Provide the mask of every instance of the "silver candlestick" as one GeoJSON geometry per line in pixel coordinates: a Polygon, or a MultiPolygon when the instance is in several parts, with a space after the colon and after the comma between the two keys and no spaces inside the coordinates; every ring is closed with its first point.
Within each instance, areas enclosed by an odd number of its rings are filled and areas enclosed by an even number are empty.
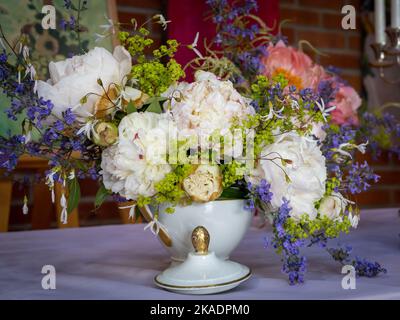
{"type": "Polygon", "coordinates": [[[385,30],[387,34],[389,39],[389,44],[385,45],[381,43],[374,43],[370,45],[373,50],[375,59],[369,62],[370,67],[379,68],[379,76],[386,82],[392,84],[396,84],[400,82],[400,78],[395,80],[387,78],[384,72],[386,68],[391,67],[396,67],[400,66],[400,28],[389,27],[385,30]]]}

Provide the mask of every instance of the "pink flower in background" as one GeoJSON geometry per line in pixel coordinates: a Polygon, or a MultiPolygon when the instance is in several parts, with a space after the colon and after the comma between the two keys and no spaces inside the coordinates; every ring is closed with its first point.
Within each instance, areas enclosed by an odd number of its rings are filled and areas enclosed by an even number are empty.
{"type": "Polygon", "coordinates": [[[338,90],[334,100],[328,104],[331,106],[336,106],[336,109],[331,112],[332,121],[337,124],[344,124],[349,123],[357,125],[359,124],[359,120],[357,114],[357,110],[361,105],[361,99],[356,91],[352,87],[348,86],[341,86],[338,90]]]}
{"type": "Polygon", "coordinates": [[[297,89],[311,88],[316,90],[319,82],[328,76],[321,66],[314,64],[310,57],[302,52],[292,47],[285,45],[283,41],[280,41],[275,45],[270,44],[268,48],[268,55],[262,59],[265,67],[264,75],[268,77],[272,77],[280,73],[284,75],[289,81],[289,85],[294,85],[297,89]]]}
{"type": "Polygon", "coordinates": [[[333,80],[333,86],[338,88],[333,100],[327,106],[336,106],[335,110],[331,112],[333,122],[337,124],[345,124],[349,123],[358,125],[357,109],[361,106],[361,99],[355,90],[349,86],[345,86],[326,72],[322,66],[314,63],[308,55],[290,46],[286,46],[282,40],[275,45],[270,44],[267,49],[268,55],[264,57],[262,61],[265,67],[264,75],[270,78],[278,74],[284,75],[288,80],[290,85],[294,85],[298,89],[310,88],[317,92],[319,91],[319,84],[324,80],[333,80]]]}

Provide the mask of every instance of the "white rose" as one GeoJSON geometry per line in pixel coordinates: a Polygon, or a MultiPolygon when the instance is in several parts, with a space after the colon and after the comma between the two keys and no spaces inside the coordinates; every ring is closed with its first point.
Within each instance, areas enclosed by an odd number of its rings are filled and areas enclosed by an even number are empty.
{"type": "Polygon", "coordinates": [[[52,112],[55,116],[60,117],[67,108],[73,108],[78,107],[74,111],[79,118],[86,118],[88,113],[93,114],[95,110],[95,104],[104,93],[103,89],[96,80],[101,79],[105,90],[109,89],[112,84],[123,85],[126,79],[126,75],[131,71],[131,58],[128,52],[121,46],[117,46],[112,54],[104,48],[97,47],[91,50],[86,54],[69,58],[63,61],[55,62],[50,62],[49,67],[50,79],[46,82],[42,81],[38,81],[37,88],[38,97],[42,97],[46,100],[51,100],[54,105],[52,112]],[[95,93],[89,95],[86,103],[80,106],[80,99],[90,93],[95,93]]]}
{"type": "Polygon", "coordinates": [[[323,198],[320,204],[319,212],[321,216],[327,216],[329,219],[334,220],[340,218],[340,214],[342,213],[346,206],[346,202],[344,201],[343,196],[339,193],[333,192],[331,195],[323,198]]]}
{"type": "Polygon", "coordinates": [[[140,113],[136,112],[130,114],[122,119],[119,126],[119,139],[117,143],[103,151],[101,164],[104,186],[108,189],[130,200],[135,200],[140,196],[153,196],[156,192],[154,187],[156,183],[164,178],[166,174],[171,171],[171,166],[166,163],[166,155],[168,143],[168,130],[176,130],[168,114],[159,114],[148,112],[140,113]]]}
{"type": "Polygon", "coordinates": [[[283,197],[290,201],[290,206],[292,210],[289,214],[297,220],[304,214],[308,214],[310,219],[315,219],[317,212],[314,205],[315,202],[321,199],[325,192],[325,183],[327,175],[325,163],[325,159],[315,140],[310,137],[301,136],[294,132],[290,132],[279,135],[273,144],[266,146],[262,151],[261,158],[257,166],[253,172],[247,179],[253,183],[258,184],[260,179],[264,179],[271,184],[272,199],[271,203],[273,210],[277,210],[281,206],[283,197]],[[281,159],[285,159],[287,164],[283,165],[281,159]]]}
{"type": "Polygon", "coordinates": [[[218,198],[221,194],[223,190],[222,183],[222,176],[219,167],[216,165],[199,165],[193,173],[183,180],[183,188],[193,201],[198,202],[205,202],[212,201],[218,198]]]}

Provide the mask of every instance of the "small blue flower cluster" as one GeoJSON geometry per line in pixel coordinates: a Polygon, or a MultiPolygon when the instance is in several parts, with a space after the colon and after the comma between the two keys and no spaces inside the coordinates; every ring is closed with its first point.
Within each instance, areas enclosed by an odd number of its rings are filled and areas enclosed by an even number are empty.
{"type": "Polygon", "coordinates": [[[65,31],[69,28],[70,30],[74,30],[76,25],[76,20],[74,16],[72,14],[69,19],[70,20],[61,19],[60,22],[60,28],[65,31]]]}
{"type": "MultiPolygon", "coordinates": [[[[356,137],[357,129],[350,125],[342,125],[339,127],[333,127],[327,123],[323,128],[327,134],[326,138],[321,146],[321,150],[324,155],[326,159],[327,167],[328,172],[333,175],[340,179],[343,176],[346,163],[338,163],[335,159],[336,153],[334,150],[339,148],[341,144],[350,143],[355,141],[356,137]]],[[[354,154],[354,150],[349,152],[354,154]]]]}
{"type": "Polygon", "coordinates": [[[66,20],[65,18],[60,19],[60,28],[65,31],[69,30],[74,31],[78,34],[78,39],[79,37],[79,33],[82,32],[82,28],[81,28],[79,19],[82,11],[87,10],[87,6],[88,2],[87,0],[80,1],[76,1],[75,3],[71,0],[64,0],[64,8],[69,11],[69,16],[66,20]]]}
{"type": "Polygon", "coordinates": [[[306,271],[306,258],[300,255],[300,248],[305,245],[305,240],[293,239],[292,235],[288,234],[285,229],[285,221],[289,218],[291,209],[289,205],[289,201],[283,198],[283,202],[276,215],[274,218],[274,236],[272,243],[275,249],[282,250],[284,263],[281,271],[288,274],[290,284],[293,285],[297,283],[302,283],[304,280],[304,275],[306,271]]]}
{"type": "Polygon", "coordinates": [[[369,148],[374,159],[377,159],[381,154],[383,149],[388,150],[390,155],[396,155],[400,160],[400,124],[394,115],[387,113],[380,115],[376,115],[372,113],[368,112],[364,112],[361,117],[361,126],[363,130],[363,134],[366,134],[370,138],[369,143],[369,148]]]}
{"type": "Polygon", "coordinates": [[[4,168],[9,172],[13,170],[16,167],[19,155],[23,153],[19,150],[21,145],[25,143],[25,138],[21,135],[15,135],[11,136],[11,132],[8,138],[0,136],[0,168],[4,168]]]}
{"type": "Polygon", "coordinates": [[[354,266],[357,276],[374,277],[382,273],[387,273],[387,270],[381,266],[378,262],[371,262],[363,258],[356,257],[354,260],[350,256],[352,250],[352,246],[339,247],[337,248],[327,248],[328,253],[332,256],[334,260],[339,262],[343,265],[350,265],[354,266]]]}
{"type": "MultiPolygon", "coordinates": [[[[53,117],[52,112],[54,106],[52,102],[37,96],[34,92],[35,81],[31,79],[30,75],[25,75],[25,69],[21,73],[21,68],[27,68],[27,63],[21,53],[14,59],[9,59],[9,55],[4,50],[0,55],[0,86],[4,94],[11,99],[9,108],[5,111],[9,119],[13,121],[20,122],[23,116],[22,127],[22,133],[0,137],[0,167],[10,172],[15,168],[18,159],[23,153],[28,153],[34,156],[43,156],[51,159],[51,166],[61,165],[65,168],[69,168],[72,164],[68,162],[69,155],[74,151],[81,151],[83,158],[88,152],[86,146],[87,142],[84,135],[76,135],[74,131],[69,134],[65,134],[65,130],[70,130],[71,126],[76,120],[76,116],[70,107],[57,119],[52,119],[53,125],[49,127],[46,123],[49,117],[53,117]],[[36,137],[35,132],[40,134],[36,137]]],[[[95,169],[88,168],[83,172],[76,171],[76,175],[80,176],[85,175],[93,178],[97,177],[95,169]]],[[[92,153],[93,163],[97,160],[92,153]]]]}
{"type": "Polygon", "coordinates": [[[362,164],[357,162],[352,164],[350,169],[344,180],[344,184],[346,191],[352,194],[357,194],[367,190],[371,187],[370,183],[374,182],[375,183],[379,180],[379,176],[373,173],[373,171],[366,161],[362,164]]]}
{"type": "Polygon", "coordinates": [[[338,89],[335,85],[336,80],[332,79],[334,78],[329,78],[329,79],[321,81],[318,86],[318,93],[319,95],[323,100],[326,106],[330,102],[334,100],[337,93],[338,89]]]}
{"type": "MultiPolygon", "coordinates": [[[[252,41],[256,39],[260,31],[260,25],[247,17],[258,8],[256,0],[249,0],[237,1],[232,4],[226,0],[207,0],[206,2],[211,9],[213,22],[217,25],[217,33],[214,42],[225,50],[224,54],[241,69],[246,78],[253,77],[258,74],[262,73],[264,67],[260,58],[266,54],[266,48],[263,46],[256,47],[249,45],[252,41]]],[[[244,79],[235,79],[239,82],[244,79]]]]}
{"type": "Polygon", "coordinates": [[[271,185],[264,179],[262,179],[259,185],[255,186],[250,182],[248,182],[247,187],[249,200],[248,198],[245,205],[245,209],[248,210],[253,211],[256,207],[256,205],[257,201],[261,201],[266,204],[270,202],[272,198],[273,194],[270,190],[271,185]]]}

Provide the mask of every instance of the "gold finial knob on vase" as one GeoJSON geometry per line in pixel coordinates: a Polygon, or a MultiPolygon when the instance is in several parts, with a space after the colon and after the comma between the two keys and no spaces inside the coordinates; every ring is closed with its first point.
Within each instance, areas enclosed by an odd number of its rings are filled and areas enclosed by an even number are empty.
{"type": "Polygon", "coordinates": [[[210,240],[210,236],[209,233],[206,228],[202,226],[198,226],[193,230],[192,235],[192,243],[196,253],[201,255],[205,255],[208,254],[208,249],[210,240]]]}

